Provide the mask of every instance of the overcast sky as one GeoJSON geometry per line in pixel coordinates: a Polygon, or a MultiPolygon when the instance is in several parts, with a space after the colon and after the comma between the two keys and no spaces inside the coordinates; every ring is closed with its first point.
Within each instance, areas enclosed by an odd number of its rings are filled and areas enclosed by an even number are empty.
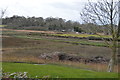
{"type": "MultiPolygon", "coordinates": [[[[59,17],[67,20],[80,21],[80,16],[79,14],[82,9],[84,5],[88,0],[0,0],[0,9],[4,9],[7,8],[7,11],[5,16],[14,16],[12,15],[27,16],[25,17],[30,16],[30,17],[33,16],[46,18],[47,17],[59,17]]],[[[95,1],[97,0],[92,0],[95,1]]]]}

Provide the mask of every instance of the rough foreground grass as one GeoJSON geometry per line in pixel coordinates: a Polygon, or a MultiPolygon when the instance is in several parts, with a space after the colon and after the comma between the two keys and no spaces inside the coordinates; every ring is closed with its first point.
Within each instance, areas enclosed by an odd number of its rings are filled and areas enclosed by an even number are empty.
{"type": "Polygon", "coordinates": [[[12,72],[10,73],[17,72],[28,72],[28,76],[31,78],[35,78],[37,76],[40,78],[44,76],[47,76],[51,78],[117,78],[118,76],[118,74],[116,73],[100,72],[91,71],[87,70],[77,69],[79,68],[68,67],[49,64],[43,65],[28,64],[24,63],[5,63],[4,61],[3,66],[4,73],[5,72],[12,72]]]}

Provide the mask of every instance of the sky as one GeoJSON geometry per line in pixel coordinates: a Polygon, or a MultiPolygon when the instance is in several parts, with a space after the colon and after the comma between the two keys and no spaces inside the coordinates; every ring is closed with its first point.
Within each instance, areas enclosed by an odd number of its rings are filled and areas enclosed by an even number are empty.
{"type": "Polygon", "coordinates": [[[68,20],[79,21],[80,17],[80,12],[82,9],[84,5],[84,3],[88,0],[0,0],[0,9],[4,9],[7,8],[7,10],[5,16],[10,16],[10,17],[14,15],[25,16],[25,17],[29,16],[31,17],[33,16],[46,18],[47,17],[57,17],[62,18],[68,20]]]}
{"type": "MultiPolygon", "coordinates": [[[[5,16],[9,16],[10,17],[14,15],[24,16],[27,17],[27,16],[32,17],[32,16],[39,17],[44,17],[42,18],[51,17],[57,17],[62,18],[68,20],[76,21],[80,21],[80,13],[83,8],[85,4],[88,0],[0,0],[0,9],[4,9],[8,8],[7,9],[5,16]]],[[[91,1],[95,1],[97,0],[93,0],[91,1]]]]}

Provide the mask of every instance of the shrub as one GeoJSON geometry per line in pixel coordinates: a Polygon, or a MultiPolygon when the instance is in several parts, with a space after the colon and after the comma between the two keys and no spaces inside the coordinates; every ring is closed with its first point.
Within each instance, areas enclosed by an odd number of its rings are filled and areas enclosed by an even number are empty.
{"type": "Polygon", "coordinates": [[[89,36],[88,39],[91,40],[101,40],[103,39],[99,37],[89,36]]]}

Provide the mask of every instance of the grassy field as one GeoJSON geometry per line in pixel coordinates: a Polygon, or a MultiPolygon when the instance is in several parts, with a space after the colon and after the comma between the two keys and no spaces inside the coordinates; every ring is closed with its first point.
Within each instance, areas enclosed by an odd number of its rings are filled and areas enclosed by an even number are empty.
{"type": "Polygon", "coordinates": [[[66,43],[77,44],[86,45],[95,46],[108,47],[108,45],[103,42],[96,42],[84,40],[78,40],[76,41],[72,39],[71,40],[69,39],[70,40],[57,39],[43,38],[36,37],[30,36],[15,36],[13,37],[21,38],[25,38],[39,40],[47,40],[52,41],[56,42],[54,41],[58,42],[62,42],[66,43]]]}
{"type": "MultiPolygon", "coordinates": [[[[85,37],[86,38],[91,37],[95,37],[99,38],[101,36],[96,35],[82,34],[70,34],[72,33],[68,34],[57,34],[57,32],[51,32],[47,31],[49,32],[45,31],[46,32],[38,31],[34,32],[36,31],[25,30],[27,31],[21,30],[17,30],[19,31],[13,30],[3,30],[3,33],[2,34],[4,35],[18,37],[23,38],[38,39],[38,40],[42,39],[46,40],[45,39],[52,41],[55,41],[68,43],[77,44],[86,45],[95,46],[108,47],[108,45],[103,41],[97,41],[93,40],[81,39],[67,38],[60,38],[60,36],[65,37],[82,37],[80,38],[85,37]],[[59,39],[58,37],[59,35],[59,39]]],[[[102,37],[107,38],[111,38],[111,36],[109,35],[102,35],[102,37]]],[[[119,44],[118,47],[120,47],[119,44]]]]}
{"type": "Polygon", "coordinates": [[[37,57],[41,54],[43,53],[47,53],[51,54],[50,53],[58,51],[58,52],[62,52],[70,54],[72,54],[76,55],[91,58],[89,57],[100,56],[106,56],[106,58],[110,58],[110,54],[109,56],[107,55],[111,53],[110,52],[109,48],[103,47],[90,46],[84,45],[79,45],[68,43],[61,42],[48,40],[46,39],[38,39],[40,40],[36,39],[38,40],[34,39],[23,38],[11,37],[3,37],[3,57],[4,55],[3,59],[4,61],[4,57],[9,55],[10,56],[12,57],[13,55],[13,57],[19,55],[19,57],[23,56],[23,54],[27,56],[27,55],[37,57]],[[103,53],[105,54],[100,54],[103,53]]]}
{"type": "MultiPolygon", "coordinates": [[[[46,33],[47,35],[60,36],[64,36],[77,37],[92,37],[90,36],[95,37],[101,37],[99,35],[91,34],[80,34],[70,33],[56,32],[50,31],[52,32],[48,31],[41,31],[27,30],[14,30],[10,29],[6,29],[3,31],[10,32],[25,32],[23,33],[27,32],[28,33],[33,32],[38,34],[41,33],[46,33]]],[[[109,35],[102,35],[102,37],[107,38],[111,38],[111,36],[109,35]]]]}
{"type": "Polygon", "coordinates": [[[41,65],[30,64],[22,63],[3,63],[2,66],[3,64],[3,68],[4,72],[12,72],[10,73],[17,72],[28,72],[28,76],[32,78],[35,78],[37,76],[41,78],[42,77],[49,76],[47,77],[54,78],[115,78],[119,77],[117,75],[117,73],[113,73],[101,72],[97,72],[93,71],[85,70],[80,69],[71,67],[61,66],[49,64],[41,65]]]}
{"type": "MultiPolygon", "coordinates": [[[[21,62],[25,62],[42,63],[52,63],[63,64],[67,65],[74,66],[82,68],[86,68],[98,71],[106,71],[107,65],[108,64],[102,64],[102,65],[100,69],[99,67],[101,64],[89,64],[85,65],[80,63],[72,62],[60,62],[50,61],[42,60],[38,57],[43,53],[46,53],[51,54],[57,51],[58,52],[67,53],[65,54],[70,54],[87,58],[89,58],[97,56],[103,56],[108,59],[110,58],[111,52],[110,54],[111,50],[110,49],[106,47],[103,47],[101,46],[105,44],[102,42],[93,41],[89,41],[77,39],[62,38],[54,37],[42,36],[38,33],[31,33],[31,35],[27,35],[30,33],[25,32],[7,31],[3,31],[2,45],[3,54],[3,58],[2,56],[3,61],[16,62],[14,61],[21,62]],[[100,46],[96,46],[97,45],[102,45],[100,46]],[[88,44],[90,45],[85,45],[88,44]],[[91,46],[92,45],[93,45],[95,46],[91,46]]],[[[117,69],[118,68],[116,68],[115,73],[117,69]]]]}
{"type": "MultiPolygon", "coordinates": [[[[2,51],[3,53],[2,58],[3,64],[3,68],[5,72],[28,72],[28,73],[30,77],[40,76],[38,77],[48,76],[52,77],[71,78],[95,78],[104,77],[102,78],[111,77],[117,77],[117,73],[110,73],[104,72],[107,70],[108,64],[92,64],[90,63],[88,64],[77,62],[64,61],[48,60],[40,59],[40,57],[39,56],[44,53],[51,54],[55,52],[59,52],[67,54],[71,54],[77,56],[88,58],[90,58],[98,56],[102,56],[106,58],[106,59],[110,59],[111,54],[111,50],[107,47],[106,48],[106,44],[102,41],[89,40],[81,39],[67,38],[52,36],[46,36],[46,33],[49,34],[46,32],[42,32],[42,33],[38,31],[39,32],[31,32],[7,30],[2,32],[2,51]],[[35,63],[48,64],[46,65],[37,65],[21,63],[5,63],[7,62],[18,62],[35,63]],[[93,71],[88,71],[88,69],[91,70],[93,71]],[[97,71],[99,72],[94,72],[97,71]]],[[[114,71],[115,72],[117,72],[118,69],[116,65],[114,71]]],[[[81,33],[81,36],[88,37],[87,35],[82,35],[81,33]]],[[[53,35],[53,32],[49,32],[52,33],[49,35],[53,35]]]]}

